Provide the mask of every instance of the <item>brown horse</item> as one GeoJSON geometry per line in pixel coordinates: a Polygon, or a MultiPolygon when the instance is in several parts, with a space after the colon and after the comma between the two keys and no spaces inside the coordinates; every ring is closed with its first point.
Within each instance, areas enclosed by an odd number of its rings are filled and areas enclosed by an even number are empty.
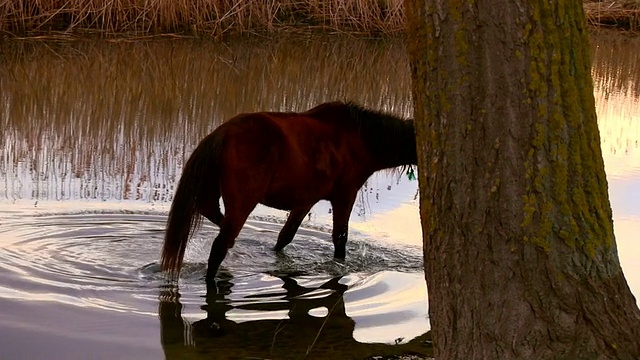
{"type": "Polygon", "coordinates": [[[359,189],[374,172],[383,169],[415,164],[417,160],[413,121],[376,111],[369,110],[352,103],[332,102],[322,104],[303,113],[264,112],[240,114],[221,125],[201,141],[186,163],[171,206],[162,254],[162,269],[171,273],[174,277],[179,274],[188,240],[200,223],[200,214],[221,228],[212,245],[206,277],[207,282],[213,282],[218,269],[251,212],[258,203],[282,210],[289,210],[290,214],[279,235],[274,250],[279,251],[292,241],[299,226],[313,205],[323,199],[330,201],[333,209],[333,228],[334,258],[345,258],[349,217],[359,189]],[[224,202],[225,214],[220,211],[220,196],[224,202]]]}

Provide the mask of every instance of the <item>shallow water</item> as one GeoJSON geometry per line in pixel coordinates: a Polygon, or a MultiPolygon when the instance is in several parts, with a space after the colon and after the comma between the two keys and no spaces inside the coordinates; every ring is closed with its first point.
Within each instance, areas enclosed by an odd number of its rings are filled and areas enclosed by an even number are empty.
{"type": "MultiPolygon", "coordinates": [[[[237,245],[225,261],[218,293],[205,298],[207,292],[203,283],[210,240],[217,230],[207,225],[190,244],[179,288],[170,286],[159,271],[158,257],[166,214],[161,211],[121,211],[113,209],[73,211],[38,210],[28,213],[20,211],[3,215],[0,277],[2,345],[3,358],[29,358],[48,357],[49,352],[33,347],[33,341],[54,347],[58,358],[74,357],[86,351],[101,358],[100,348],[107,352],[113,344],[119,347],[118,353],[124,357],[158,358],[163,345],[166,351],[180,351],[185,342],[197,345],[203,324],[214,320],[221,328],[218,334],[205,327],[205,332],[223,343],[215,347],[228,349],[228,334],[255,333],[255,337],[269,335],[267,343],[253,342],[256,349],[247,355],[258,356],[274,345],[273,356],[292,349],[278,341],[271,345],[276,327],[287,325],[286,331],[281,334],[284,344],[291,336],[288,332],[307,331],[311,342],[331,308],[329,342],[341,337],[356,342],[395,342],[398,337],[406,341],[427,331],[426,309],[423,305],[424,286],[422,282],[420,253],[413,247],[390,247],[377,244],[364,236],[354,239],[348,247],[351,260],[342,263],[331,260],[332,248],[326,229],[304,228],[285,254],[277,255],[270,250],[275,242],[279,225],[269,217],[254,216],[238,238],[237,245]],[[178,341],[173,338],[184,336],[185,326],[194,332],[178,341]],[[66,342],[74,346],[58,348],[54,343],[66,342]],[[256,321],[261,321],[262,331],[255,331],[256,321]],[[207,300],[210,308],[201,309],[207,300]],[[185,325],[183,318],[195,325],[185,325]]],[[[298,352],[303,355],[310,342],[300,341],[298,352]]],[[[230,342],[243,348],[244,335],[230,342]]],[[[318,350],[327,344],[317,341],[318,350]]]]}
{"type": "MultiPolygon", "coordinates": [[[[222,358],[361,358],[373,354],[430,351],[422,342],[429,328],[422,259],[416,182],[399,173],[382,172],[373,176],[362,190],[353,212],[346,262],[332,260],[330,208],[326,202],[316,205],[291,245],[279,256],[270,250],[287,213],[261,207],[254,212],[222,266],[217,292],[207,291],[202,280],[215,227],[206,224],[190,243],[178,288],[167,282],[159,271],[158,261],[166,215],[183,162],[201,137],[234,113],[261,109],[302,110],[325,100],[349,99],[402,114],[410,114],[408,73],[401,43],[337,38],[240,40],[221,45],[188,40],[128,43],[19,43],[4,47],[0,73],[0,110],[4,134],[0,144],[0,182],[5,185],[0,197],[0,358],[222,358]]],[[[593,37],[595,93],[621,263],[633,292],[640,295],[640,249],[634,235],[640,231],[640,94],[640,41],[600,35],[593,37]]]]}

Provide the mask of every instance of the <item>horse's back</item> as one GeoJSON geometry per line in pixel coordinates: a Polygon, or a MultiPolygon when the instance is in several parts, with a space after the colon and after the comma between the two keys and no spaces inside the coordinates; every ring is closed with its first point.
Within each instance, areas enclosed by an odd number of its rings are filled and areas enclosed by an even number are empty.
{"type": "Polygon", "coordinates": [[[224,132],[224,147],[222,157],[227,171],[235,177],[234,181],[259,183],[262,188],[256,192],[265,192],[259,201],[266,205],[283,209],[289,209],[302,203],[313,203],[329,197],[334,189],[357,166],[352,160],[360,140],[351,136],[354,132],[346,131],[339,125],[344,123],[342,118],[348,114],[348,109],[338,103],[327,103],[303,113],[284,113],[270,112],[243,114],[234,117],[220,127],[219,131],[224,132]]]}
{"type": "MultiPolygon", "coordinates": [[[[247,151],[253,151],[261,153],[268,152],[278,152],[282,154],[299,155],[307,158],[320,147],[329,143],[339,147],[344,142],[343,138],[348,132],[345,126],[344,117],[348,116],[348,110],[344,104],[336,102],[322,104],[305,112],[298,113],[290,112],[261,112],[240,114],[229,120],[219,127],[216,131],[224,132],[225,143],[229,144],[233,143],[243,147],[247,151]]],[[[297,160],[307,160],[301,158],[297,160]]]]}
{"type": "Polygon", "coordinates": [[[337,101],[335,102],[329,102],[317,105],[313,108],[301,113],[301,115],[307,116],[321,122],[333,122],[345,130],[350,124],[350,109],[348,105],[342,102],[337,101]]]}
{"type": "Polygon", "coordinates": [[[304,112],[266,112],[244,113],[235,116],[227,121],[216,130],[232,130],[236,132],[255,131],[253,132],[266,131],[270,134],[275,131],[282,133],[292,132],[290,131],[312,130],[315,126],[318,131],[327,130],[326,124],[332,121],[334,126],[345,129],[349,123],[348,119],[350,115],[348,105],[344,103],[336,101],[337,102],[329,102],[318,105],[304,112]]]}

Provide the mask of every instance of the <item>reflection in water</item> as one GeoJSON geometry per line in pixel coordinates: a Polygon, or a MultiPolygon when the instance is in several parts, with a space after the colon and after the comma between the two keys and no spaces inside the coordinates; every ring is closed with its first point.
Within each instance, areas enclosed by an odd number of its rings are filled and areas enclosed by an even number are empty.
{"type": "MultiPolygon", "coordinates": [[[[324,101],[339,99],[352,99],[374,108],[386,109],[402,115],[410,115],[409,88],[410,80],[402,43],[396,42],[332,38],[285,38],[263,41],[240,38],[225,44],[192,40],[137,42],[86,42],[57,44],[22,42],[3,45],[0,67],[0,125],[4,130],[0,145],[0,179],[4,184],[4,198],[10,200],[136,200],[151,203],[168,203],[185,159],[200,139],[223,121],[241,112],[268,110],[304,110],[324,101]]],[[[638,149],[640,96],[640,42],[604,34],[592,38],[594,57],[593,72],[604,154],[632,154],[635,169],[640,168],[638,149]]],[[[614,175],[627,165],[615,160],[606,162],[609,175],[614,175]]]]}
{"type": "Polygon", "coordinates": [[[201,138],[225,120],[241,112],[268,110],[305,110],[321,102],[338,99],[355,100],[367,106],[404,114],[409,113],[408,74],[405,57],[400,42],[329,38],[299,39],[284,38],[268,41],[241,39],[224,44],[197,41],[109,42],[74,43],[70,44],[12,43],[2,48],[4,61],[0,63],[0,108],[3,113],[0,120],[4,133],[0,147],[0,180],[5,184],[4,197],[10,201],[31,200],[135,200],[155,204],[169,203],[185,159],[201,138]]]}
{"type": "MultiPolygon", "coordinates": [[[[610,181],[614,180],[640,181],[640,40],[604,34],[592,38],[594,57],[593,76],[601,139],[601,143],[607,174],[610,181]]],[[[640,216],[640,208],[635,213],[640,216]]]]}
{"type": "MultiPolygon", "coordinates": [[[[640,43],[639,39],[619,35],[615,33],[604,32],[591,35],[590,39],[593,55],[593,67],[592,72],[595,88],[601,92],[606,94],[625,93],[632,97],[630,100],[640,97],[640,55],[640,43]]],[[[605,94],[604,99],[609,98],[605,94]]]]}
{"type": "Polygon", "coordinates": [[[592,37],[594,56],[593,74],[595,95],[601,139],[601,144],[609,186],[609,192],[614,218],[615,234],[620,262],[628,283],[640,304],[640,244],[637,240],[637,235],[640,231],[640,60],[640,40],[606,34],[592,37]]]}
{"type": "MultiPolygon", "coordinates": [[[[267,41],[239,38],[224,44],[192,40],[135,42],[87,42],[65,43],[13,42],[5,43],[0,52],[0,126],[4,130],[0,142],[0,182],[4,183],[3,200],[134,200],[155,204],[169,203],[184,161],[200,139],[223,121],[241,112],[269,110],[300,111],[329,100],[355,100],[367,106],[410,116],[410,77],[402,43],[398,41],[365,40],[339,37],[309,39],[284,37],[267,41]]],[[[594,58],[593,77],[604,152],[610,176],[630,167],[639,172],[640,44],[637,40],[603,34],[592,36],[594,58]],[[610,154],[627,155],[622,162],[610,154]]]]}
{"type": "Polygon", "coordinates": [[[246,300],[231,300],[233,281],[219,281],[217,287],[209,290],[206,296],[206,305],[201,306],[207,316],[203,319],[191,322],[183,317],[184,307],[180,300],[180,293],[174,288],[164,288],[160,294],[159,315],[161,326],[161,341],[167,358],[186,357],[221,358],[306,358],[334,358],[339,359],[362,358],[375,353],[379,354],[408,352],[428,354],[432,351],[424,342],[428,335],[424,335],[390,349],[381,344],[367,344],[356,341],[353,336],[355,322],[347,315],[344,296],[349,286],[341,283],[342,277],[335,277],[312,287],[301,286],[293,274],[277,276],[280,284],[257,294],[248,295],[246,300]],[[243,320],[239,313],[247,313],[250,318],[252,313],[259,313],[253,321],[243,320]]]}
{"type": "MultiPolygon", "coordinates": [[[[108,334],[106,342],[118,345],[116,354],[101,358],[159,358],[130,348],[141,343],[156,350],[163,351],[158,340],[158,288],[165,286],[166,280],[160,271],[157,254],[162,241],[162,229],[167,214],[162,212],[96,211],[81,210],[76,213],[37,214],[26,212],[11,215],[0,213],[0,344],[11,344],[8,335],[25,338],[8,358],[36,358],[23,348],[28,344],[46,344],[34,338],[38,333],[55,333],[57,345],[66,349],[93,348],[108,334]],[[36,332],[25,337],[25,326],[36,332]]],[[[191,322],[199,319],[211,309],[209,318],[232,327],[234,323],[286,320],[288,328],[283,334],[298,333],[293,328],[308,328],[309,335],[317,324],[315,317],[326,317],[332,305],[337,304],[328,317],[349,328],[346,339],[340,339],[337,343],[368,342],[392,343],[401,336],[406,342],[428,331],[426,308],[426,287],[421,270],[422,258],[420,252],[398,251],[369,239],[350,242],[355,258],[337,263],[331,259],[332,243],[318,237],[327,233],[304,228],[291,254],[271,252],[279,226],[269,222],[249,221],[238,242],[238,248],[225,264],[225,273],[232,278],[220,283],[221,290],[205,300],[198,295],[203,291],[209,243],[195,238],[190,250],[194,253],[180,279],[182,319],[191,322]]],[[[273,328],[264,325],[249,334],[256,338],[273,339],[273,328]]],[[[240,336],[236,343],[245,342],[252,327],[245,324],[227,336],[240,336]]],[[[199,352],[209,341],[205,339],[199,342],[199,352]]],[[[209,239],[212,226],[202,230],[209,239]]],[[[84,358],[76,355],[59,358],[84,358]]],[[[359,347],[379,351],[377,347],[359,347]]],[[[398,350],[389,345],[387,351],[398,350]]]]}
{"type": "MultiPolygon", "coordinates": [[[[235,309],[251,311],[272,312],[285,309],[285,319],[277,320],[263,320],[248,322],[235,322],[228,319],[226,313],[234,309],[229,300],[224,298],[231,293],[232,282],[218,282],[218,292],[210,291],[206,297],[206,304],[202,307],[206,314],[206,318],[188,325],[180,316],[180,301],[171,302],[161,301],[159,309],[163,345],[167,353],[167,357],[171,359],[172,345],[186,345],[187,349],[214,349],[225,356],[234,351],[238,358],[263,355],[269,353],[278,357],[296,354],[298,359],[309,348],[318,332],[335,339],[343,339],[353,343],[352,332],[355,324],[345,313],[343,295],[348,286],[339,284],[339,278],[334,278],[316,289],[309,289],[299,286],[292,277],[282,276],[282,293],[255,294],[256,297],[265,296],[265,301],[258,304],[237,305],[235,309]],[[331,309],[327,317],[315,317],[309,314],[309,310],[325,306],[331,309]],[[326,289],[330,292],[319,297],[305,298],[304,295],[318,289],[326,289]],[[246,354],[238,354],[242,350],[246,354]],[[264,336],[269,334],[273,337],[264,336]]],[[[327,344],[321,340],[315,350],[319,351],[327,344]]],[[[178,352],[184,351],[179,346],[178,352]]]]}

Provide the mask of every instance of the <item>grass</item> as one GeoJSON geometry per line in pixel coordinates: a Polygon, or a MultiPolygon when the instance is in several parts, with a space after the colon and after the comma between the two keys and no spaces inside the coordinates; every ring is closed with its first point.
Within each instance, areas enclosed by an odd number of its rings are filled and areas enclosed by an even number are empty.
{"type": "MultiPolygon", "coordinates": [[[[45,34],[54,34],[60,36],[72,34],[129,35],[136,37],[158,34],[177,34],[218,38],[225,33],[260,33],[280,31],[313,31],[358,33],[372,35],[394,35],[404,33],[404,15],[403,0],[180,0],[0,0],[0,32],[13,36],[35,36],[45,34]]],[[[605,0],[601,1],[585,0],[585,12],[590,24],[622,27],[637,30],[640,25],[640,0],[605,0]]]]}

